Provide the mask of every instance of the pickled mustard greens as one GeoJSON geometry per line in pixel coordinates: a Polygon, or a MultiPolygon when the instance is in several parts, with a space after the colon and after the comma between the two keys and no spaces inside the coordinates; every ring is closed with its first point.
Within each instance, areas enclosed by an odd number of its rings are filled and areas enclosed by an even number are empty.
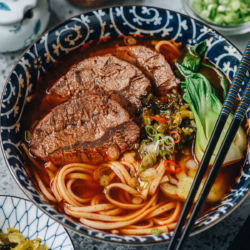
{"type": "Polygon", "coordinates": [[[25,238],[17,229],[13,228],[9,228],[7,229],[8,233],[2,233],[0,230],[0,249],[5,250],[46,250],[50,249],[44,244],[40,244],[42,240],[37,238],[37,239],[32,240],[26,239],[25,238]]]}
{"type": "Polygon", "coordinates": [[[194,11],[202,17],[216,24],[221,25],[235,25],[245,23],[250,21],[250,1],[248,0],[194,0],[192,3],[192,7],[194,11]]]}
{"type": "MultiPolygon", "coordinates": [[[[193,134],[194,134],[196,130],[196,126],[194,120],[194,116],[190,110],[189,105],[185,102],[180,94],[168,94],[165,96],[157,97],[151,94],[147,95],[143,95],[140,97],[143,107],[142,117],[144,122],[147,135],[154,141],[162,140],[164,136],[170,136],[174,138],[174,142],[178,149],[182,148],[185,143],[193,138],[193,134]]],[[[146,142],[142,140],[141,145],[146,142]]]]}

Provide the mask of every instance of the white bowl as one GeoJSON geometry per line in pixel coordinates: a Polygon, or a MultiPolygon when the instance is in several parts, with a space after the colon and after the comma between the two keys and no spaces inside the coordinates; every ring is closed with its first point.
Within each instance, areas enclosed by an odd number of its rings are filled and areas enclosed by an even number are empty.
{"type": "Polygon", "coordinates": [[[49,0],[19,0],[13,1],[5,0],[1,0],[0,5],[0,45],[0,52],[11,52],[26,48],[38,38],[43,33],[46,28],[49,21],[50,15],[50,11],[49,0]]]}
{"type": "Polygon", "coordinates": [[[74,248],[70,238],[66,231],[61,225],[50,218],[40,210],[32,203],[24,199],[8,196],[0,196],[0,230],[7,233],[7,228],[15,228],[19,230],[24,236],[30,239],[38,238],[42,239],[42,244],[46,244],[51,250],[74,250],[74,248]]]}

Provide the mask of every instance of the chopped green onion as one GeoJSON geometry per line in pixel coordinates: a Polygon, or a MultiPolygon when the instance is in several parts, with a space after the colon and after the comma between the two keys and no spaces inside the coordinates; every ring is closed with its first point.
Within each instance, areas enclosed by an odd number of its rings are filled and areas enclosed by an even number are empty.
{"type": "Polygon", "coordinates": [[[152,234],[157,236],[161,234],[161,230],[157,228],[153,228],[151,231],[152,234]]]}
{"type": "Polygon", "coordinates": [[[240,9],[241,5],[242,4],[238,1],[232,1],[231,6],[234,11],[236,11],[240,9]]]}
{"type": "MultiPolygon", "coordinates": [[[[202,3],[194,2],[193,6],[192,4],[192,8],[193,8],[195,12],[200,13],[202,10],[202,6],[203,4],[202,3]]],[[[178,73],[180,72],[178,71],[177,71],[178,73]]]]}
{"type": "Polygon", "coordinates": [[[164,139],[165,135],[161,133],[159,133],[155,135],[154,139],[155,141],[159,140],[164,139]]]}
{"type": "Polygon", "coordinates": [[[166,157],[163,152],[167,153],[172,161],[172,155],[170,154],[171,153],[166,150],[160,150],[159,152],[162,157],[166,160],[166,157]]]}
{"type": "Polygon", "coordinates": [[[144,190],[148,187],[149,183],[149,181],[143,181],[144,186],[140,187],[142,186],[139,187],[140,190],[144,190]]]}
{"type": "Polygon", "coordinates": [[[137,172],[137,176],[140,176],[143,171],[145,171],[145,168],[144,170],[140,164],[138,171],[137,172]]]}
{"type": "Polygon", "coordinates": [[[142,161],[142,168],[147,169],[147,168],[151,168],[154,164],[155,160],[154,162],[153,155],[149,154],[145,156],[142,161]]]}
{"type": "Polygon", "coordinates": [[[217,9],[218,12],[225,12],[227,9],[225,6],[221,5],[219,5],[217,9]]]}
{"type": "Polygon", "coordinates": [[[145,146],[146,142],[144,139],[141,143],[140,148],[139,146],[138,154],[140,155],[143,150],[145,146]]]}
{"type": "Polygon", "coordinates": [[[244,18],[244,22],[249,22],[250,20],[250,15],[244,18]]]}
{"type": "Polygon", "coordinates": [[[200,14],[203,18],[208,19],[210,15],[210,11],[208,10],[203,10],[200,14]]]}
{"type": "Polygon", "coordinates": [[[230,0],[219,0],[219,4],[224,5],[229,4],[230,0]]]}
{"type": "Polygon", "coordinates": [[[226,18],[224,18],[226,23],[228,24],[232,24],[236,23],[236,21],[239,17],[240,16],[236,13],[229,13],[224,17],[226,18]]]}
{"type": "Polygon", "coordinates": [[[205,4],[209,4],[216,3],[216,0],[204,0],[205,4]]]}
{"type": "Polygon", "coordinates": [[[25,139],[26,141],[30,141],[31,139],[31,132],[27,130],[25,132],[25,139]]]}
{"type": "Polygon", "coordinates": [[[159,153],[160,141],[158,140],[159,141],[152,142],[147,145],[147,149],[148,153],[152,154],[151,155],[156,157],[159,153]]]}
{"type": "Polygon", "coordinates": [[[146,125],[145,129],[148,134],[150,137],[154,138],[157,133],[157,131],[154,127],[150,125],[146,125]]]}
{"type": "Polygon", "coordinates": [[[167,145],[167,149],[169,149],[169,151],[174,151],[175,147],[175,145],[174,141],[170,141],[170,137],[169,139],[170,136],[166,136],[164,140],[165,144],[167,145]]]}
{"type": "Polygon", "coordinates": [[[110,180],[109,176],[105,175],[101,176],[101,177],[99,182],[101,186],[105,187],[109,185],[110,184],[110,180]]]}
{"type": "Polygon", "coordinates": [[[140,178],[142,181],[146,181],[152,179],[156,176],[156,170],[154,168],[150,168],[142,172],[141,176],[140,174],[140,178]]]}
{"type": "Polygon", "coordinates": [[[109,194],[110,192],[110,190],[108,190],[104,189],[104,194],[109,194]]]}
{"type": "Polygon", "coordinates": [[[245,23],[250,21],[249,19],[250,13],[250,1],[248,0],[203,0],[205,1],[197,0],[193,0],[192,3],[192,9],[203,18],[220,25],[235,25],[245,23]]]}
{"type": "Polygon", "coordinates": [[[118,148],[114,147],[109,147],[109,148],[107,152],[107,156],[109,160],[113,161],[118,159],[120,155],[120,152],[118,148]]]}
{"type": "Polygon", "coordinates": [[[186,162],[186,167],[191,170],[193,170],[197,169],[199,165],[198,165],[194,159],[191,159],[186,162]]]}
{"type": "Polygon", "coordinates": [[[210,12],[209,18],[212,19],[214,19],[216,15],[216,10],[218,6],[215,4],[210,4],[209,6],[208,4],[208,9],[210,12]]]}
{"type": "Polygon", "coordinates": [[[224,23],[224,15],[217,15],[214,20],[215,23],[221,25],[224,23]]]}

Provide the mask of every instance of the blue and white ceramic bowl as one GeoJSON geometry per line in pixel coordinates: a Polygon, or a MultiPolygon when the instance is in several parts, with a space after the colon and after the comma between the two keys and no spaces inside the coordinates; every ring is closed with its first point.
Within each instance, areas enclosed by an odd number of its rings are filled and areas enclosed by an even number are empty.
{"type": "Polygon", "coordinates": [[[50,218],[36,207],[34,204],[26,200],[14,197],[8,196],[0,196],[0,230],[6,233],[8,228],[15,228],[19,230],[26,238],[33,239],[38,238],[42,239],[42,244],[46,244],[51,250],[74,250],[73,245],[69,236],[65,229],[61,225],[50,218]]]}
{"type": "MultiPolygon", "coordinates": [[[[21,121],[25,99],[35,91],[37,79],[41,77],[56,61],[73,50],[93,40],[120,35],[138,34],[155,36],[164,39],[171,39],[189,46],[206,40],[208,48],[206,52],[206,57],[215,64],[232,80],[242,55],[237,48],[226,39],[208,26],[187,16],[168,10],[143,6],[118,6],[109,8],[101,9],[79,15],[63,22],[45,34],[29,47],[17,63],[10,75],[3,92],[1,110],[1,128],[2,148],[6,162],[14,178],[29,199],[33,201],[43,211],[63,225],[82,234],[98,239],[112,242],[132,244],[148,244],[166,242],[172,234],[162,234],[158,236],[120,236],[89,228],[75,221],[71,218],[58,210],[46,200],[34,184],[23,163],[23,158],[20,150],[21,128],[21,121]],[[41,63],[41,66],[37,67],[37,62],[41,63]]],[[[244,165],[242,173],[237,183],[226,197],[212,210],[197,220],[193,234],[200,232],[217,223],[236,208],[250,191],[250,166],[248,157],[244,165]]],[[[246,76],[240,91],[241,96],[250,76],[246,76]]]]}

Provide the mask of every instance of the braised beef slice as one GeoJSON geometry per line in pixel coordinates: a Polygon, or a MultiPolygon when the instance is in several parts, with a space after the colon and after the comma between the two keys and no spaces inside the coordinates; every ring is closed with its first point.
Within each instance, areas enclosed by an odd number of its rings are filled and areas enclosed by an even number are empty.
{"type": "Polygon", "coordinates": [[[69,71],[58,80],[49,90],[49,94],[57,95],[63,98],[78,97],[90,92],[117,93],[121,95],[140,108],[141,104],[137,97],[143,93],[147,92],[148,93],[152,92],[150,80],[143,74],[141,70],[127,62],[116,57],[108,53],[107,55],[88,58],[72,66],[69,71]]]}
{"type": "Polygon", "coordinates": [[[86,95],[85,97],[73,98],[56,107],[49,113],[37,124],[32,133],[32,137],[30,145],[32,154],[44,161],[50,161],[57,165],[66,164],[73,162],[91,163],[95,164],[104,161],[105,152],[111,147],[116,147],[122,153],[133,148],[135,144],[139,141],[140,133],[139,120],[134,116],[135,112],[133,105],[128,101],[122,97],[117,95],[106,96],[94,95],[86,95]]]}
{"type": "Polygon", "coordinates": [[[140,68],[151,80],[158,95],[165,95],[170,92],[175,92],[177,88],[180,83],[179,79],[175,77],[171,68],[167,61],[165,59],[163,55],[147,47],[143,46],[127,46],[125,47],[118,47],[116,50],[116,56],[123,59],[140,68]]]}

